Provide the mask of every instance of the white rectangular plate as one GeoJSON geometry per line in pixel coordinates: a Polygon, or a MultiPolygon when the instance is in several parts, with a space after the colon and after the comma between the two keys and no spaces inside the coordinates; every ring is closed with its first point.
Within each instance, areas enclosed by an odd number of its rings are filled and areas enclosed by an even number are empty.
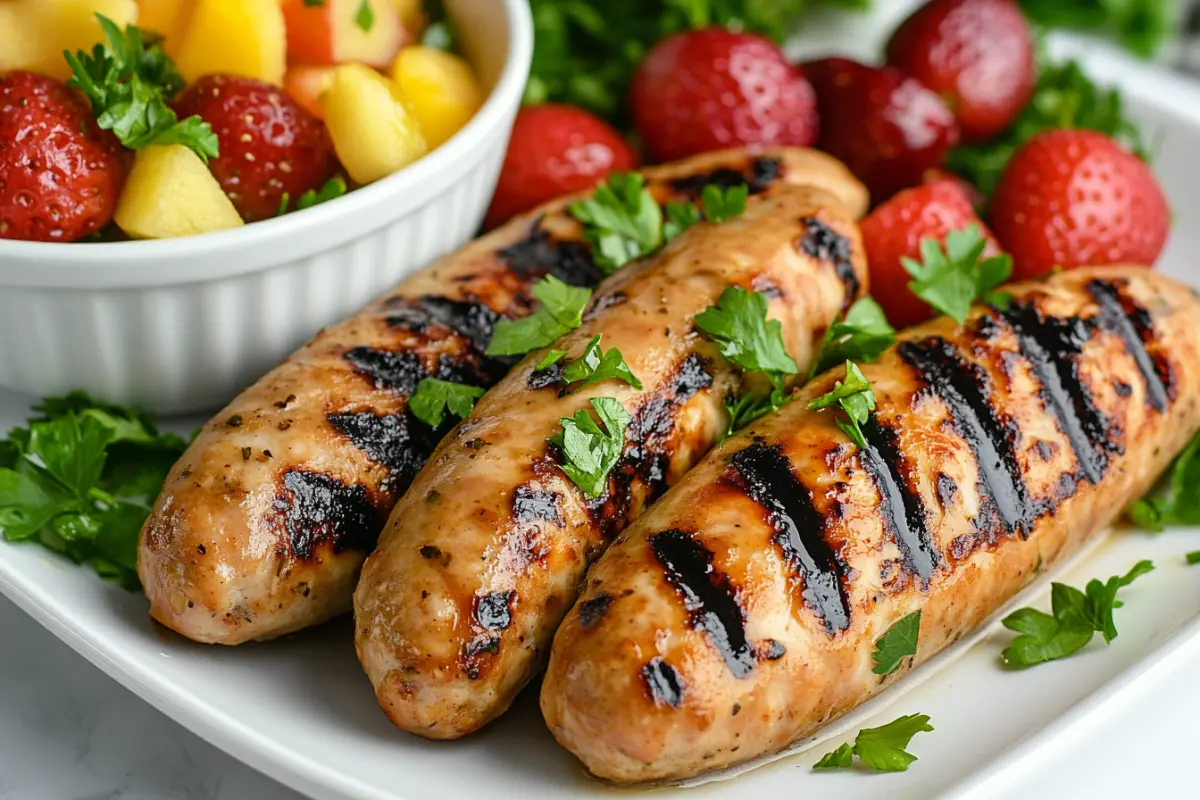
{"type": "MultiPolygon", "coordinates": [[[[432,743],[398,732],[382,715],[353,653],[350,625],[345,620],[274,643],[226,649],[193,644],[150,624],[144,599],[99,582],[94,575],[34,547],[0,544],[0,590],[104,671],[191,730],[280,781],[315,797],[402,800],[609,798],[625,793],[589,780],[569,754],[557,747],[542,722],[531,690],[509,715],[479,734],[455,743],[432,743]]],[[[879,796],[1004,795],[1082,737],[1096,734],[1168,670],[1200,655],[1200,567],[1185,567],[1182,554],[1200,548],[1200,529],[1174,531],[1155,537],[1136,531],[1119,531],[1059,573],[1072,585],[1123,571],[1141,558],[1153,558],[1159,569],[1122,593],[1127,606],[1118,612],[1119,638],[1108,648],[1099,639],[1074,658],[1021,672],[1003,670],[997,656],[1010,635],[994,622],[787,756],[730,780],[711,781],[692,789],[662,789],[653,796],[707,798],[836,796],[846,798],[879,796]],[[916,712],[929,714],[937,731],[917,737],[911,748],[921,758],[907,773],[870,777],[859,773],[821,774],[810,771],[815,760],[860,727],[916,712]]],[[[1132,110],[1159,146],[1155,163],[1176,212],[1174,231],[1161,268],[1200,286],[1200,183],[1194,149],[1200,138],[1200,90],[1107,50],[1090,50],[1086,57],[1091,75],[1122,85],[1132,110]]],[[[0,432],[24,421],[29,399],[0,393],[0,432]]],[[[863,52],[877,36],[848,37],[844,31],[819,38],[835,49],[863,52]],[[831,42],[854,42],[843,49],[831,42]]],[[[1016,602],[1047,607],[1049,575],[1016,602]]]]}

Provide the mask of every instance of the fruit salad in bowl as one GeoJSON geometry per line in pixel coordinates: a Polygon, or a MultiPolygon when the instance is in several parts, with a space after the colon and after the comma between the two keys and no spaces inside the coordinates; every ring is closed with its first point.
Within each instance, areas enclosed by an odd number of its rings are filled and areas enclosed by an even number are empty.
{"type": "Polygon", "coordinates": [[[224,398],[319,327],[335,320],[474,233],[486,212],[528,71],[532,39],[528,7],[518,0],[43,0],[0,0],[0,343],[0,385],[40,393],[81,386],[110,399],[173,413],[203,408],[224,398]]]}

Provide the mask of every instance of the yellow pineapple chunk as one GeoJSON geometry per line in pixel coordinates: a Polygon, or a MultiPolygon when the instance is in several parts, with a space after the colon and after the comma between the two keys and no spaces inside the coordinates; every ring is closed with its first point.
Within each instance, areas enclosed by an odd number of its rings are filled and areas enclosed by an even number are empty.
{"type": "Polygon", "coordinates": [[[435,48],[420,45],[403,48],[391,67],[390,74],[417,120],[431,148],[437,147],[452,136],[469,121],[483,102],[483,92],[468,63],[458,56],[435,48]]]}
{"type": "Polygon", "coordinates": [[[425,154],[428,148],[418,122],[405,105],[399,87],[382,75],[361,64],[347,64],[336,67],[329,87],[319,98],[329,132],[339,159],[351,177],[360,184],[370,183],[393,173],[425,154]]]}
{"type": "Polygon", "coordinates": [[[26,2],[4,2],[0,0],[0,73],[12,70],[26,70],[32,68],[45,58],[45,44],[39,40],[40,34],[37,30],[29,12],[30,4],[26,2]]]}
{"type": "Polygon", "coordinates": [[[178,54],[182,39],[196,5],[196,0],[139,0],[139,27],[158,33],[165,38],[164,47],[168,54],[174,57],[178,54]]]}
{"type": "Polygon", "coordinates": [[[185,79],[190,84],[205,74],[224,73],[253,78],[278,85],[282,84],[286,66],[286,35],[283,15],[278,0],[198,0],[176,55],[177,66],[185,79]]]}
{"type": "Polygon", "coordinates": [[[138,153],[121,194],[114,216],[116,222],[126,234],[136,239],[151,239],[180,237],[239,227],[244,224],[237,211],[207,167],[195,153],[183,145],[149,146],[138,153]]]}
{"type": "Polygon", "coordinates": [[[6,0],[0,0],[0,71],[7,69],[27,69],[65,80],[71,76],[71,70],[63,55],[64,49],[73,53],[79,50],[90,52],[94,44],[106,41],[96,15],[101,14],[112,20],[123,30],[127,24],[137,23],[138,8],[134,0],[6,0]]]}

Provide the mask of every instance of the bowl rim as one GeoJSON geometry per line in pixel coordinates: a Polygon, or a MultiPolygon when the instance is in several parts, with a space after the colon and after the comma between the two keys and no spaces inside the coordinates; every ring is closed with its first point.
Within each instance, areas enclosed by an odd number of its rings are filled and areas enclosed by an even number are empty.
{"type": "Polygon", "coordinates": [[[132,241],[55,243],[0,239],[0,287],[84,289],[148,286],[203,282],[250,273],[334,249],[413,212],[465,177],[489,151],[487,144],[506,132],[523,94],[532,59],[534,25],[527,0],[500,0],[507,30],[507,54],[492,91],[471,120],[451,138],[420,159],[397,172],[325,204],[229,230],[169,239],[132,241]]]}

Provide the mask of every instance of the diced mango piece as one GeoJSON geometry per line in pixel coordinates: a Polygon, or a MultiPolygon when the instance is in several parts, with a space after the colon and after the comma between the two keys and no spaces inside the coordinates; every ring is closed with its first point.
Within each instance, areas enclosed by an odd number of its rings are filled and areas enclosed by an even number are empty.
{"type": "Polygon", "coordinates": [[[164,48],[173,58],[178,54],[183,37],[196,5],[196,0],[139,0],[139,27],[156,32],[165,38],[164,48]]]}
{"type": "Polygon", "coordinates": [[[406,106],[399,88],[384,76],[361,64],[347,64],[336,67],[330,87],[319,97],[326,123],[338,157],[350,176],[358,183],[369,183],[393,173],[425,154],[428,148],[418,122],[406,106]]]}
{"type": "Polygon", "coordinates": [[[417,119],[431,149],[439,146],[467,123],[483,103],[483,92],[468,63],[458,56],[435,48],[417,45],[402,49],[391,67],[390,74],[417,119]]]}
{"type": "Polygon", "coordinates": [[[277,0],[198,0],[190,22],[181,42],[176,60],[183,77],[190,83],[206,74],[223,73],[238,75],[281,85],[286,67],[286,36],[283,16],[277,0]]]}
{"type": "Polygon", "coordinates": [[[239,227],[244,224],[235,208],[207,167],[195,153],[183,145],[150,146],[139,152],[121,193],[114,216],[116,222],[126,234],[137,239],[174,238],[239,227]]]}
{"type": "Polygon", "coordinates": [[[403,44],[411,41],[391,0],[326,0],[319,6],[303,0],[281,0],[287,31],[288,54],[294,61],[323,65],[358,62],[383,69],[389,65],[403,44]]]}
{"type": "Polygon", "coordinates": [[[290,66],[284,80],[284,90],[296,103],[319,119],[324,119],[324,113],[320,106],[319,97],[331,84],[336,67],[320,65],[309,65],[299,64],[290,66]]]}
{"type": "Polygon", "coordinates": [[[63,55],[63,51],[91,50],[95,43],[106,41],[96,15],[101,14],[112,20],[121,28],[138,21],[138,9],[134,0],[8,0],[0,4],[9,11],[0,18],[0,70],[14,68],[31,70],[65,80],[71,76],[71,70],[63,55]]]}

